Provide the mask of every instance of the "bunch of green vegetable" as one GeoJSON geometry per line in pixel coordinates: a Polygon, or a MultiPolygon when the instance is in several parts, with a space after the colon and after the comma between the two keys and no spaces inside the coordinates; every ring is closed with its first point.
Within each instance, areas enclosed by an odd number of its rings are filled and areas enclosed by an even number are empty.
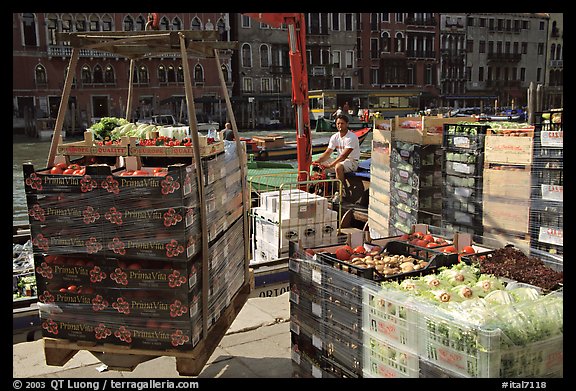
{"type": "Polygon", "coordinates": [[[129,123],[126,119],[122,118],[112,117],[102,117],[99,122],[95,123],[87,130],[93,133],[95,140],[107,141],[112,140],[111,135],[112,131],[116,128],[129,123]]]}

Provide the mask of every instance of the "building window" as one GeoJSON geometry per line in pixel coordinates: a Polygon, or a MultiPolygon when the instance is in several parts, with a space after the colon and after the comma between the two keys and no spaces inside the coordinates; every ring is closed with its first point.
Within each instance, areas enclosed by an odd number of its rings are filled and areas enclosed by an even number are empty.
{"type": "Polygon", "coordinates": [[[269,59],[270,54],[269,47],[266,45],[261,45],[260,48],[260,67],[265,68],[270,66],[270,57],[269,59]]]}
{"type": "Polygon", "coordinates": [[[92,14],[90,17],[89,22],[89,27],[90,31],[100,31],[100,21],[97,15],[92,14]]]}
{"type": "Polygon", "coordinates": [[[113,27],[113,22],[111,17],[109,17],[111,16],[107,14],[103,16],[102,21],[102,31],[112,31],[113,27]]]}
{"type": "Polygon", "coordinates": [[[195,16],[192,20],[191,23],[191,30],[201,30],[201,23],[199,18],[195,16]]]}
{"type": "Polygon", "coordinates": [[[225,41],[229,40],[227,39],[226,28],[224,20],[221,18],[220,17],[217,21],[216,27],[219,34],[220,40],[225,41]]]}
{"type": "Polygon", "coordinates": [[[89,65],[84,65],[81,70],[81,80],[83,84],[88,84],[92,83],[91,69],[87,66],[89,65]]]}
{"type": "Polygon", "coordinates": [[[181,20],[177,17],[175,17],[172,22],[172,30],[178,31],[182,29],[182,24],[181,20]]]}
{"type": "Polygon", "coordinates": [[[137,30],[140,31],[145,31],[147,21],[146,23],[146,21],[142,15],[141,15],[137,18],[136,22],[137,30]]]}
{"type": "Polygon", "coordinates": [[[139,83],[148,84],[149,80],[149,76],[148,71],[146,66],[142,65],[138,67],[138,75],[139,83]]]}
{"type": "Polygon", "coordinates": [[[520,68],[520,79],[522,82],[526,81],[526,68],[522,68],[524,67],[520,68]]]}
{"type": "Polygon", "coordinates": [[[353,14],[349,13],[346,13],[345,16],[345,31],[353,31],[353,14]]]}
{"type": "Polygon", "coordinates": [[[253,83],[252,78],[248,77],[244,77],[243,80],[243,91],[246,92],[253,92],[253,83]]]}
{"type": "Polygon", "coordinates": [[[474,27],[474,18],[472,17],[468,17],[467,20],[467,26],[470,27],[474,27]]]}
{"type": "Polygon", "coordinates": [[[545,29],[545,23],[544,21],[540,21],[539,26],[539,30],[542,31],[545,29]]]}
{"type": "Polygon", "coordinates": [[[404,14],[402,13],[396,13],[396,22],[403,23],[404,21],[404,14]]]}
{"type": "Polygon", "coordinates": [[[24,46],[37,46],[36,29],[36,24],[35,15],[32,13],[23,13],[22,16],[23,31],[24,39],[24,46]]]}
{"type": "Polygon", "coordinates": [[[241,26],[244,28],[250,28],[251,26],[251,22],[250,17],[246,16],[247,15],[242,15],[241,18],[241,26]]]}
{"type": "Polygon", "coordinates": [[[542,68],[537,68],[537,70],[536,81],[539,82],[541,81],[542,68]]]}
{"type": "MultiPolygon", "coordinates": [[[[386,53],[390,53],[390,37],[389,33],[385,31],[385,32],[382,33],[382,51],[386,53]]],[[[371,38],[371,46],[372,58],[378,58],[378,43],[377,39],[371,38]]]]}
{"type": "Polygon", "coordinates": [[[403,46],[404,39],[402,35],[403,34],[399,32],[396,34],[395,45],[395,52],[398,53],[403,52],[404,50],[404,44],[403,46]]]}
{"type": "Polygon", "coordinates": [[[341,30],[340,29],[340,14],[338,13],[332,13],[332,30],[337,31],[341,30]]]}
{"type": "Polygon", "coordinates": [[[98,65],[95,65],[93,73],[93,82],[95,83],[102,84],[104,81],[104,76],[103,71],[101,66],[97,64],[98,65]]]}
{"type": "Polygon", "coordinates": [[[50,45],[56,45],[57,43],[56,33],[58,30],[58,19],[56,15],[54,14],[49,14],[47,17],[47,21],[48,37],[47,37],[49,46],[50,45]]]}
{"type": "Polygon", "coordinates": [[[123,23],[123,27],[124,31],[134,31],[134,22],[131,16],[127,15],[124,19],[123,23]]]}
{"type": "Polygon", "coordinates": [[[371,31],[378,31],[379,28],[379,24],[378,13],[370,13],[370,19],[371,31]]]}
{"type": "Polygon", "coordinates": [[[525,20],[523,21],[522,22],[522,29],[528,30],[529,28],[529,21],[525,20]]]}
{"type": "Polygon", "coordinates": [[[492,67],[488,67],[487,70],[487,76],[486,80],[489,81],[493,80],[492,73],[492,67]]]}
{"type": "Polygon", "coordinates": [[[334,77],[333,80],[333,88],[336,89],[341,89],[342,87],[342,81],[341,77],[334,77]]]}
{"type": "Polygon", "coordinates": [[[204,82],[204,72],[202,67],[200,64],[196,64],[194,68],[194,82],[198,83],[199,82],[204,82]]]}
{"type": "MultiPolygon", "coordinates": [[[[484,80],[484,67],[479,67],[478,70],[478,80],[479,82],[483,82],[484,80]]],[[[472,77],[468,78],[471,79],[471,78],[472,77]]]]}
{"type": "Polygon", "coordinates": [[[167,79],[168,83],[172,83],[176,82],[175,70],[173,65],[169,65],[167,71],[167,79]]]}
{"type": "Polygon", "coordinates": [[[538,43],[538,55],[543,55],[544,53],[544,43],[538,43]]]}
{"type": "Polygon", "coordinates": [[[426,68],[426,77],[425,84],[432,85],[433,83],[433,76],[432,65],[427,65],[426,68]]]}
{"type": "Polygon", "coordinates": [[[517,80],[517,69],[516,67],[512,67],[511,70],[511,74],[510,76],[511,80],[517,80]]]}
{"type": "Polygon", "coordinates": [[[372,85],[376,85],[379,84],[379,70],[375,68],[371,68],[370,73],[370,82],[372,85]]]}
{"type": "Polygon", "coordinates": [[[523,54],[527,54],[527,48],[528,46],[526,42],[522,42],[521,45],[521,53],[523,54]]]}
{"type": "Polygon", "coordinates": [[[345,77],[344,80],[344,88],[347,89],[352,89],[352,78],[350,77],[345,77]]]}
{"type": "Polygon", "coordinates": [[[354,52],[350,50],[349,50],[345,52],[346,58],[346,68],[353,68],[354,62],[354,56],[353,54],[354,52]]]}
{"type": "Polygon", "coordinates": [[[486,52],[486,42],[484,41],[479,41],[479,53],[483,54],[484,53],[486,52]]]}
{"type": "Polygon", "coordinates": [[[224,64],[222,64],[221,67],[221,72],[222,72],[225,83],[228,83],[229,79],[228,70],[227,66],[224,64]]]}
{"type": "Polygon", "coordinates": [[[469,53],[473,53],[473,43],[475,43],[471,40],[467,40],[466,43],[466,51],[469,53]]]}
{"type": "Polygon", "coordinates": [[[242,45],[242,66],[248,68],[252,67],[252,59],[251,48],[249,44],[246,43],[242,45]]]}
{"type": "Polygon", "coordinates": [[[47,83],[47,78],[46,71],[43,65],[40,64],[36,66],[35,71],[35,78],[37,85],[42,85],[47,83]]]}
{"type": "Polygon", "coordinates": [[[494,53],[494,43],[493,41],[489,41],[488,44],[488,54],[490,54],[494,53]]]}
{"type": "Polygon", "coordinates": [[[508,54],[510,53],[511,43],[512,42],[505,42],[505,53],[508,54]]]}
{"type": "Polygon", "coordinates": [[[165,65],[159,65],[157,74],[159,82],[160,83],[166,83],[167,81],[167,77],[166,70],[164,66],[165,65]]]}
{"type": "Polygon", "coordinates": [[[266,93],[264,92],[268,93],[272,91],[271,88],[271,79],[269,78],[262,78],[261,81],[261,92],[266,93]]]}
{"type": "Polygon", "coordinates": [[[514,42],[513,45],[513,52],[514,54],[518,54],[519,53],[518,49],[519,51],[519,44],[518,42],[514,42]]]}
{"type": "Polygon", "coordinates": [[[76,16],[76,31],[79,32],[83,32],[87,30],[87,23],[85,15],[79,14],[76,16]]]}
{"type": "Polygon", "coordinates": [[[389,13],[381,13],[382,17],[382,22],[389,22],[389,13]]]}
{"type": "Polygon", "coordinates": [[[490,31],[494,30],[494,21],[495,23],[494,19],[490,18],[489,21],[489,30],[492,30],[490,31]]]}
{"type": "Polygon", "coordinates": [[[486,18],[479,18],[479,27],[486,27],[486,18]]]}
{"type": "Polygon", "coordinates": [[[362,58],[362,52],[363,54],[362,45],[362,41],[361,37],[357,37],[356,50],[358,60],[361,60],[362,58]]]}
{"type": "Polygon", "coordinates": [[[181,65],[179,65],[177,69],[176,78],[178,83],[184,83],[184,73],[183,66],[181,65]]]}
{"type": "Polygon", "coordinates": [[[334,68],[341,68],[341,52],[339,51],[333,51],[332,57],[333,61],[333,64],[334,68]]]}
{"type": "Polygon", "coordinates": [[[374,59],[377,58],[378,58],[378,38],[370,38],[370,58],[374,59]]]}
{"type": "Polygon", "coordinates": [[[105,69],[104,76],[104,82],[107,84],[113,84],[114,82],[115,77],[114,76],[114,71],[112,66],[111,65],[107,65],[105,69]]]}

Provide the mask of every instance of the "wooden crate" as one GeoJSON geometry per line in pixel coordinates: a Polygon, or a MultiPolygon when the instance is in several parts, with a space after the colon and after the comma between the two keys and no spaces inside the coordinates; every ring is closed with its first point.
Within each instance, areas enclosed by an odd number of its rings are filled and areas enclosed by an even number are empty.
{"type": "Polygon", "coordinates": [[[484,196],[483,203],[483,213],[482,220],[484,228],[496,229],[500,231],[510,231],[515,233],[526,234],[529,232],[529,220],[530,200],[520,201],[516,200],[492,199],[484,196]]]}
{"type": "Polygon", "coordinates": [[[514,200],[529,201],[531,197],[531,192],[532,182],[530,166],[517,166],[497,165],[488,163],[484,165],[483,174],[483,195],[490,197],[500,197],[514,200]]]}
{"type": "Polygon", "coordinates": [[[270,135],[268,136],[252,136],[252,140],[256,142],[257,145],[267,148],[279,148],[285,146],[285,141],[284,136],[278,135],[270,135]]]}
{"type": "Polygon", "coordinates": [[[484,149],[485,153],[484,158],[485,163],[498,163],[507,164],[532,165],[534,135],[533,130],[524,132],[527,136],[511,136],[496,134],[488,128],[485,138],[485,144],[484,149]]]}
{"type": "Polygon", "coordinates": [[[200,374],[209,359],[249,297],[252,283],[248,280],[236,294],[222,315],[210,329],[205,337],[190,351],[134,349],[127,347],[110,344],[98,345],[91,343],[84,343],[52,338],[43,338],[46,364],[53,366],[63,366],[81,350],[87,350],[112,370],[123,371],[133,371],[139,364],[155,358],[165,356],[172,356],[176,358],[176,366],[179,374],[185,376],[196,376],[200,374]]]}
{"type": "Polygon", "coordinates": [[[456,117],[448,118],[431,116],[409,117],[402,117],[396,116],[394,120],[392,129],[396,140],[425,145],[441,145],[443,140],[443,128],[445,123],[472,122],[477,120],[473,117],[456,117]]]}
{"type": "Polygon", "coordinates": [[[114,156],[116,157],[128,155],[128,146],[130,142],[129,138],[123,138],[119,144],[101,145],[96,144],[93,137],[93,133],[89,131],[84,131],[84,140],[65,144],[59,144],[57,147],[57,154],[65,156],[114,156]]]}

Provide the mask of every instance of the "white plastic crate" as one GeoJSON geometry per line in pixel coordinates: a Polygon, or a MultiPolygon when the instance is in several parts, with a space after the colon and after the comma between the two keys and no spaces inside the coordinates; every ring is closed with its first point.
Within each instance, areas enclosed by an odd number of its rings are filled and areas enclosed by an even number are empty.
{"type": "Polygon", "coordinates": [[[502,343],[506,338],[500,329],[492,330],[486,330],[454,320],[428,313],[421,313],[418,319],[418,352],[421,358],[437,366],[448,373],[453,373],[455,377],[492,378],[543,377],[556,376],[563,371],[563,335],[558,335],[521,346],[513,346],[509,348],[502,348],[502,343]]]}
{"type": "Polygon", "coordinates": [[[372,377],[391,378],[419,378],[419,359],[418,355],[414,353],[386,342],[368,331],[364,331],[363,362],[363,373],[368,374],[372,377]]]}
{"type": "Polygon", "coordinates": [[[408,301],[407,296],[400,292],[388,291],[382,289],[375,290],[363,285],[362,324],[363,330],[370,332],[385,341],[400,346],[404,349],[413,353],[418,353],[418,327],[417,322],[418,314],[417,307],[412,303],[408,301]]]}

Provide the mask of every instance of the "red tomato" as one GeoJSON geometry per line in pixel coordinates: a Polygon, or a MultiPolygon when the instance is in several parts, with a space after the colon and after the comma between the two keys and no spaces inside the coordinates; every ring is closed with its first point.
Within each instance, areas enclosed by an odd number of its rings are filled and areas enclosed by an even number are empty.
{"type": "Polygon", "coordinates": [[[122,172],[118,175],[121,176],[133,176],[131,175],[135,172],[132,170],[129,170],[122,172]]]}
{"type": "Polygon", "coordinates": [[[432,248],[440,246],[438,243],[433,242],[429,242],[426,246],[428,248],[432,248]]]}
{"type": "Polygon", "coordinates": [[[426,240],[420,239],[418,241],[417,239],[416,246],[422,247],[426,247],[428,243],[426,240]]]}
{"type": "Polygon", "coordinates": [[[77,291],[77,286],[75,285],[70,285],[71,286],[68,286],[67,290],[69,291],[67,292],[76,293],[77,291]]]}
{"type": "Polygon", "coordinates": [[[358,246],[354,248],[353,253],[356,254],[365,254],[366,252],[364,246],[358,246]]]}
{"type": "Polygon", "coordinates": [[[432,235],[428,234],[426,235],[424,235],[423,240],[427,241],[428,242],[434,242],[434,237],[432,235]]]}
{"type": "Polygon", "coordinates": [[[161,171],[166,171],[166,168],[162,167],[156,167],[152,169],[152,172],[154,173],[163,172],[161,171]]]}
{"type": "Polygon", "coordinates": [[[156,172],[152,175],[155,176],[166,176],[167,174],[167,172],[156,172]]]}
{"type": "Polygon", "coordinates": [[[63,171],[60,167],[56,166],[55,166],[51,168],[50,173],[53,174],[58,175],[63,173],[63,171]]]}
{"type": "Polygon", "coordinates": [[[147,176],[151,174],[148,171],[144,170],[135,170],[132,175],[135,176],[147,176]]]}
{"type": "Polygon", "coordinates": [[[442,252],[447,253],[456,253],[457,251],[456,247],[452,245],[450,245],[441,249],[442,252]]]}
{"type": "Polygon", "coordinates": [[[69,164],[67,168],[69,169],[76,170],[81,168],[80,165],[76,164],[69,164]]]}
{"type": "Polygon", "coordinates": [[[462,253],[467,254],[474,254],[476,252],[474,248],[471,246],[464,246],[462,250],[462,253]]]}
{"type": "Polygon", "coordinates": [[[65,163],[59,163],[55,164],[55,167],[59,167],[62,171],[66,169],[67,167],[68,169],[68,165],[65,163]]]}
{"type": "Polygon", "coordinates": [[[71,168],[69,168],[65,169],[62,173],[62,174],[69,175],[73,175],[75,171],[75,170],[71,168]]]}

